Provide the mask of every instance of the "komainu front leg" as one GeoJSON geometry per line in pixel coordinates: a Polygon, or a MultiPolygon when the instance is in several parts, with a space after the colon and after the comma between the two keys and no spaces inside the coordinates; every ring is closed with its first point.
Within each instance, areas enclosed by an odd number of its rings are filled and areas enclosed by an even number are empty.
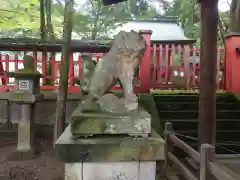
{"type": "Polygon", "coordinates": [[[106,71],[99,71],[99,72],[95,74],[91,81],[91,82],[88,95],[83,101],[82,104],[82,110],[85,111],[94,111],[98,110],[98,107],[97,102],[99,99],[99,98],[103,96],[103,95],[108,89],[111,85],[114,79],[113,80],[113,75],[110,74],[106,71]]]}
{"type": "Polygon", "coordinates": [[[130,112],[134,111],[138,109],[138,100],[136,95],[133,91],[133,83],[132,85],[133,78],[133,74],[122,74],[124,75],[120,75],[119,78],[120,81],[123,89],[125,101],[125,106],[128,112],[130,112]]]}

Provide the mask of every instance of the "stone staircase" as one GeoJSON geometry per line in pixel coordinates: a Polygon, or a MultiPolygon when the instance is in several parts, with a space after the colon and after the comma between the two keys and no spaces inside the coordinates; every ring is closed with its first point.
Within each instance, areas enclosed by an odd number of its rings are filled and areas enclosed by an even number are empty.
{"type": "MultiPolygon", "coordinates": [[[[194,137],[198,137],[198,95],[191,94],[187,95],[187,94],[182,95],[178,94],[174,94],[169,95],[165,94],[163,95],[155,94],[154,99],[160,120],[162,126],[164,127],[164,123],[168,121],[172,122],[174,130],[178,133],[188,136],[194,137]]],[[[216,99],[217,113],[217,121],[216,128],[217,130],[216,139],[218,143],[216,149],[217,153],[233,153],[225,149],[229,149],[233,151],[240,152],[240,102],[236,99],[234,95],[230,94],[218,94],[216,99]],[[239,142],[239,146],[233,146],[232,143],[235,144],[237,140],[239,142]],[[227,143],[222,141],[233,141],[227,143]]],[[[187,138],[183,136],[181,138],[193,147],[196,148],[197,146],[197,141],[193,139],[187,138]]]]}

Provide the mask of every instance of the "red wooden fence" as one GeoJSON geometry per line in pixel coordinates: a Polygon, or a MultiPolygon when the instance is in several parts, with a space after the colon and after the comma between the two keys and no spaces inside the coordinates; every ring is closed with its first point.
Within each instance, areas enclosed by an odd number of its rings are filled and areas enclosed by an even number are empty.
{"type": "MultiPolygon", "coordinates": [[[[198,88],[200,81],[200,48],[192,48],[188,45],[183,46],[179,45],[170,45],[154,44],[152,48],[152,65],[151,84],[151,88],[159,89],[174,88],[187,88],[185,89],[194,88],[198,88]]],[[[224,57],[224,48],[219,48],[217,52],[217,68],[216,81],[217,89],[223,89],[224,85],[223,73],[224,69],[223,65],[224,57]]]]}
{"type": "MultiPolygon", "coordinates": [[[[199,78],[200,67],[199,58],[199,49],[195,48],[192,48],[188,45],[155,44],[148,48],[145,54],[149,52],[150,56],[144,56],[146,57],[151,57],[147,59],[143,59],[139,69],[139,73],[136,73],[135,86],[143,87],[145,89],[138,89],[137,92],[144,92],[150,89],[182,88],[198,88],[200,79],[199,78]],[[151,62],[150,71],[148,70],[149,64],[151,62]],[[148,73],[150,77],[148,80],[148,73]]],[[[41,84],[41,88],[44,90],[53,90],[57,88],[59,79],[60,60],[61,58],[56,56],[51,59],[45,54],[40,52],[33,52],[34,60],[38,71],[42,73],[41,84]],[[48,64],[52,66],[51,72],[48,76],[46,73],[48,64]],[[47,78],[51,80],[55,83],[52,85],[46,85],[47,78]]],[[[69,84],[69,92],[76,92],[80,91],[80,88],[75,81],[81,79],[81,57],[80,53],[75,53],[70,55],[69,84]]],[[[15,71],[23,67],[23,60],[18,55],[0,54],[0,72],[7,71],[15,71]]],[[[218,50],[216,85],[217,85],[217,89],[223,89],[224,85],[224,79],[223,74],[224,69],[223,65],[224,58],[224,49],[220,48],[218,50]]],[[[0,75],[2,88],[12,88],[14,83],[13,79],[6,77],[1,73],[0,75]]],[[[92,53],[93,59],[97,61],[101,60],[103,53],[92,53]]]]}

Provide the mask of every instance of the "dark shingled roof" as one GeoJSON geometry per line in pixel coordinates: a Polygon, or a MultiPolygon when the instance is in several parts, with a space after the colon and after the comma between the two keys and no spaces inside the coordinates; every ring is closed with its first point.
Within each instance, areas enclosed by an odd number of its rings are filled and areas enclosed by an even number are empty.
{"type": "Polygon", "coordinates": [[[152,43],[153,42],[167,42],[165,43],[177,42],[185,44],[188,44],[195,43],[195,40],[191,39],[188,39],[184,34],[183,28],[182,27],[177,17],[167,16],[157,16],[150,20],[133,20],[129,21],[121,27],[116,30],[114,34],[118,33],[121,30],[127,31],[136,30],[136,31],[141,30],[152,30],[153,32],[151,36],[152,43]]]}

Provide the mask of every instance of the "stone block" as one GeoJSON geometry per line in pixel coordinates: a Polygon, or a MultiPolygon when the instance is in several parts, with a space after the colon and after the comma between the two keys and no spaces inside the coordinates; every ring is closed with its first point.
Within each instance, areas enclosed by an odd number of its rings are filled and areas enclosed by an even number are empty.
{"type": "Polygon", "coordinates": [[[130,161],[128,162],[91,162],[69,163],[65,164],[65,180],[72,180],[70,179],[79,180],[147,180],[145,179],[151,180],[155,180],[156,168],[156,162],[154,161],[130,161]]]}
{"type": "Polygon", "coordinates": [[[91,135],[104,134],[127,134],[133,136],[149,136],[147,135],[151,133],[151,115],[146,111],[142,108],[140,108],[137,112],[124,115],[115,114],[111,113],[93,112],[82,112],[81,108],[79,105],[74,111],[72,115],[72,119],[71,126],[72,134],[76,137],[87,136],[91,135]]]}
{"type": "Polygon", "coordinates": [[[20,152],[17,148],[16,150],[10,153],[7,158],[9,160],[15,161],[18,160],[29,160],[33,159],[37,157],[37,153],[36,153],[35,149],[21,150],[20,152]]]}
{"type": "Polygon", "coordinates": [[[27,91],[27,93],[19,91],[14,91],[16,92],[9,92],[8,99],[9,101],[24,104],[22,103],[27,103],[31,104],[35,103],[44,99],[44,96],[41,94],[36,94],[28,93],[27,91]]]}
{"type": "Polygon", "coordinates": [[[90,162],[102,162],[131,161],[137,161],[144,160],[148,161],[157,160],[164,160],[164,140],[156,133],[152,130],[151,136],[147,137],[142,137],[136,138],[124,135],[103,135],[94,137],[82,138],[74,139],[74,138],[71,132],[71,126],[69,125],[57,141],[55,147],[58,158],[63,162],[83,162],[81,161],[90,162]]]}
{"type": "Polygon", "coordinates": [[[66,163],[65,166],[65,173],[64,180],[83,180],[82,175],[83,172],[82,171],[83,163],[66,163]]]}
{"type": "Polygon", "coordinates": [[[24,69],[20,69],[19,71],[15,72],[5,72],[6,76],[13,77],[15,78],[15,86],[17,91],[21,91],[23,92],[35,94],[39,94],[40,92],[40,82],[41,74],[38,72],[34,70],[24,69]]]}

